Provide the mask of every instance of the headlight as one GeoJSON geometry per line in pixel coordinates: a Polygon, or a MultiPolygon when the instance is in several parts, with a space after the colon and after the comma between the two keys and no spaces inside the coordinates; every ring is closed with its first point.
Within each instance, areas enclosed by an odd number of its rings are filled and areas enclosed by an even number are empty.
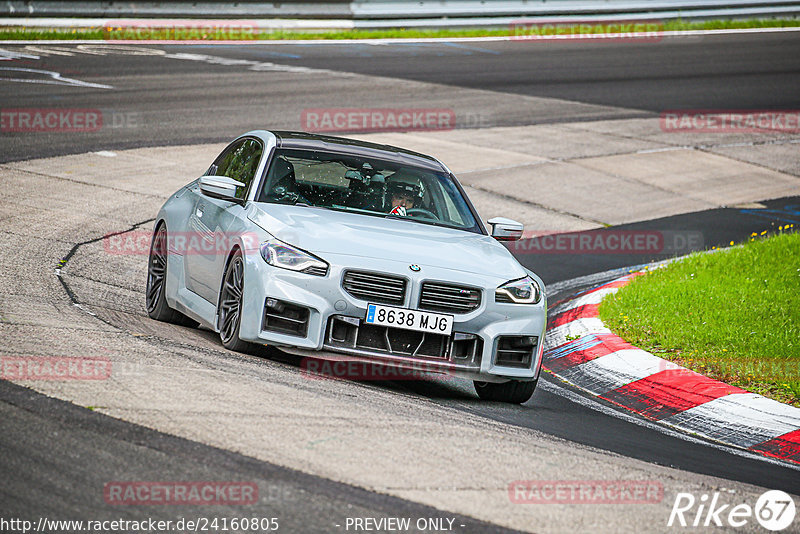
{"type": "Polygon", "coordinates": [[[495,301],[501,303],[530,304],[535,304],[539,302],[541,298],[541,291],[539,286],[536,281],[529,277],[527,277],[517,280],[511,281],[497,288],[495,295],[495,301]]]}
{"type": "Polygon", "coordinates": [[[267,263],[273,266],[319,276],[326,276],[328,269],[328,264],[319,258],[279,240],[273,238],[260,245],[260,251],[263,258],[267,263]]]}

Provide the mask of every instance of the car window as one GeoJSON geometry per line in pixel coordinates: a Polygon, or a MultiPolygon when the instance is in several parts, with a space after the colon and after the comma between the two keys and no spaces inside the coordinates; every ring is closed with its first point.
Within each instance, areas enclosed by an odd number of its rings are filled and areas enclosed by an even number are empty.
{"type": "Polygon", "coordinates": [[[209,170],[209,174],[220,176],[227,176],[246,184],[246,187],[237,189],[237,198],[244,198],[255,176],[263,151],[261,143],[254,139],[245,139],[229,147],[218,158],[209,170]]]}
{"type": "Polygon", "coordinates": [[[261,191],[257,200],[261,202],[292,204],[303,204],[381,217],[394,216],[428,224],[458,228],[481,233],[480,227],[455,181],[448,173],[435,171],[372,158],[314,150],[277,149],[274,154],[261,191]]]}
{"type": "Polygon", "coordinates": [[[451,196],[449,195],[443,195],[444,208],[447,210],[447,214],[449,218],[459,224],[463,224],[463,219],[460,214],[451,196]]]}

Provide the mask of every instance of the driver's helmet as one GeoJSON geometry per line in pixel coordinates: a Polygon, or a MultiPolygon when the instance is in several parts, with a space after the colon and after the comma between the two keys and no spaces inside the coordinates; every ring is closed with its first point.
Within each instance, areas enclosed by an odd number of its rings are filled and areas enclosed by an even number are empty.
{"type": "Polygon", "coordinates": [[[398,196],[402,195],[411,197],[417,206],[421,202],[425,194],[425,188],[423,183],[419,176],[414,173],[408,171],[400,170],[395,173],[386,179],[387,191],[390,200],[392,196],[398,196]]]}

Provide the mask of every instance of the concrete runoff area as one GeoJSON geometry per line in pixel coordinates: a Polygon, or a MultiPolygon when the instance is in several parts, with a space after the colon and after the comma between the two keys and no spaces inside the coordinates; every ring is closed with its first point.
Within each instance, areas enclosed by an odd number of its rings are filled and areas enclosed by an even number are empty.
{"type": "MultiPolygon", "coordinates": [[[[61,356],[110,359],[113,373],[106,381],[21,381],[36,391],[133,423],[284,466],[520,530],[542,532],[585,530],[612,532],[628,530],[664,531],[678,491],[698,496],[724,490],[726,502],[754,504],[762,488],[647,463],[457,411],[423,398],[365,383],[311,379],[290,362],[226,352],[212,332],[150,321],[144,309],[146,254],[116,254],[105,249],[103,237],[112,232],[152,230],[152,220],[163,201],[180,186],[198,177],[225,145],[215,144],[85,154],[1,164],[0,265],[13,276],[0,277],[0,332],[3,356],[61,356]],[[509,496],[509,484],[522,480],[655,481],[664,488],[660,502],[615,505],[517,504],[509,496]],[[79,305],[73,303],[55,273],[56,269],[79,305]]],[[[773,147],[797,147],[792,136],[750,136],[742,155],[693,145],[679,135],[665,137],[656,119],[625,119],[604,124],[580,123],[444,132],[370,134],[353,136],[430,153],[449,165],[468,189],[483,220],[498,214],[518,219],[530,230],[574,231],[739,203],[800,194],[800,177],[791,173],[797,153],[773,147]],[[573,141],[554,152],[553,127],[570,130],[573,141]],[[759,156],[759,149],[774,150],[775,158],[759,156]]],[[[474,396],[469,383],[444,377],[455,395],[468,399],[474,396]]],[[[742,531],[755,531],[759,526],[753,519],[742,531]]]]}
{"type": "Polygon", "coordinates": [[[352,136],[360,139],[391,144],[433,154],[449,166],[465,186],[488,194],[472,199],[483,219],[493,216],[492,209],[506,209],[517,216],[529,230],[577,230],[632,222],[724,206],[795,195],[800,191],[800,173],[787,172],[795,168],[800,154],[800,135],[766,133],[761,135],[719,134],[715,141],[707,134],[669,134],[660,130],[658,119],[622,119],[624,120],[496,128],[442,132],[371,134],[352,136]],[[555,228],[543,226],[549,222],[518,208],[521,203],[553,216],[555,228]],[[562,145],[561,131],[570,131],[570,142],[562,145]],[[503,147],[502,154],[515,154],[504,160],[498,147],[503,147]],[[509,203],[498,206],[498,197],[509,203]],[[483,155],[483,163],[475,163],[483,155]]]}

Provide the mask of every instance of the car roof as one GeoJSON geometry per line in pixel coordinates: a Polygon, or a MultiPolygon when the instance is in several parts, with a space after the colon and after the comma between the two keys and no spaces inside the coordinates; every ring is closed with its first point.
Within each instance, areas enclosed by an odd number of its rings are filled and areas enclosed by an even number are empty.
{"type": "Polygon", "coordinates": [[[277,146],[283,148],[293,148],[309,150],[322,150],[356,156],[370,157],[407,165],[422,167],[438,171],[448,172],[447,168],[434,157],[393,146],[373,143],[346,138],[294,131],[271,131],[277,138],[277,146]]]}

